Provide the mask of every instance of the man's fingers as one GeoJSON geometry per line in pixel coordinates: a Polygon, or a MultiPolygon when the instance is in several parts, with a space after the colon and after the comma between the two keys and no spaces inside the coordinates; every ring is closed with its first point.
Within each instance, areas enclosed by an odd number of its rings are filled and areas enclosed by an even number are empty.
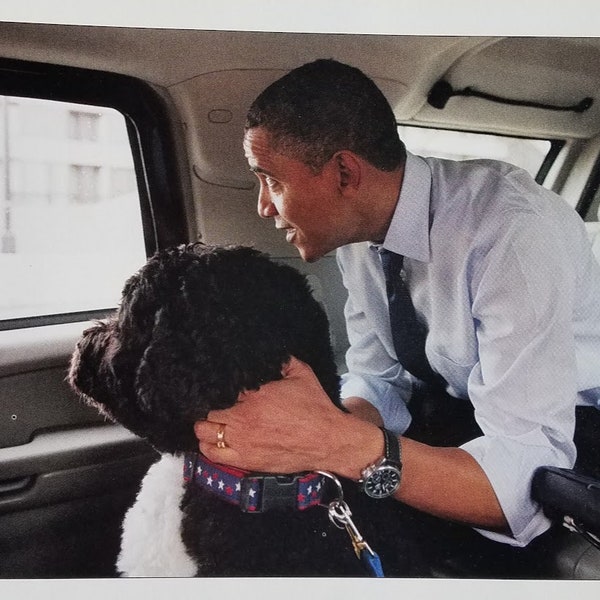
{"type": "Polygon", "coordinates": [[[199,451],[210,460],[216,462],[223,464],[235,464],[239,463],[240,457],[238,452],[229,445],[227,426],[222,423],[211,421],[197,421],[194,426],[194,432],[199,441],[199,451]]]}
{"type": "Polygon", "coordinates": [[[218,449],[216,445],[204,442],[200,442],[199,447],[201,453],[212,462],[229,465],[239,463],[239,454],[234,450],[227,447],[218,449]]]}
{"type": "Polygon", "coordinates": [[[257,390],[249,390],[240,394],[237,404],[230,408],[210,411],[205,420],[194,423],[194,432],[199,441],[199,449],[209,460],[246,469],[279,472],[291,472],[302,469],[306,463],[306,443],[303,437],[298,441],[296,437],[299,423],[307,423],[312,417],[312,409],[310,405],[314,398],[325,397],[325,402],[319,401],[327,408],[330,404],[310,367],[293,356],[282,369],[283,378],[263,385],[257,390]]]}
{"type": "Polygon", "coordinates": [[[202,442],[215,445],[220,441],[226,443],[225,437],[226,435],[226,426],[221,422],[204,420],[202,421],[197,421],[194,425],[194,431],[197,438],[202,442]]]}

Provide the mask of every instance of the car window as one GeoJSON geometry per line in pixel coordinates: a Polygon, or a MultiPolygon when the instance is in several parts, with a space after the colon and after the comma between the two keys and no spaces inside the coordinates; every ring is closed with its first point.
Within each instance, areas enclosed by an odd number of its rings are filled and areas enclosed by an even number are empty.
{"type": "Polygon", "coordinates": [[[522,138],[479,133],[418,127],[408,126],[399,126],[398,131],[408,150],[417,155],[460,160],[479,158],[486,158],[500,160],[516,165],[528,171],[532,176],[536,177],[553,144],[548,140],[522,138]]]}
{"type": "Polygon", "coordinates": [[[0,96],[0,278],[2,289],[0,296],[0,329],[4,320],[113,308],[118,301],[124,279],[144,263],[146,254],[133,159],[124,115],[110,108],[19,97],[0,96]]]}

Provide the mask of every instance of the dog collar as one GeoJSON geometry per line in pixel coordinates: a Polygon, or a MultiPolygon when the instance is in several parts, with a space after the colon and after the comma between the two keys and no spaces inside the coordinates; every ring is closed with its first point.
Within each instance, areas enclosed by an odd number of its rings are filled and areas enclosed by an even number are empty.
{"type": "Polygon", "coordinates": [[[243,512],[261,513],[272,509],[293,508],[301,511],[323,503],[326,485],[325,477],[314,472],[284,475],[249,472],[225,465],[214,463],[200,453],[186,453],[184,461],[184,479],[186,483],[192,481],[232,504],[239,506],[243,512]]]}

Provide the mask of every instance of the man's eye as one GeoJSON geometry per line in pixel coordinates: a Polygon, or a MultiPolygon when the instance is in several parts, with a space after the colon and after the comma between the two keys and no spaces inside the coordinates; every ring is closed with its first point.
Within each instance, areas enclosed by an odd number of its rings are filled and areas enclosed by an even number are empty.
{"type": "Polygon", "coordinates": [[[272,189],[272,188],[276,187],[278,182],[272,178],[268,176],[266,176],[265,179],[265,183],[268,187],[272,189]]]}

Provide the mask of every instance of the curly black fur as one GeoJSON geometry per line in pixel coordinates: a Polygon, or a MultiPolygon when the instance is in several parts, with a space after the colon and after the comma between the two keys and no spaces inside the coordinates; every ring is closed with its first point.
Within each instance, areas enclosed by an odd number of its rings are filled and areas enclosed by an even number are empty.
{"type": "MultiPolygon", "coordinates": [[[[198,451],[192,424],[213,409],[233,406],[241,390],[258,388],[261,384],[281,378],[282,365],[293,355],[311,366],[331,400],[342,409],[339,398],[339,381],[329,338],[327,317],[301,274],[290,267],[276,263],[257,251],[246,247],[210,247],[197,244],[159,252],[125,284],[121,305],[114,316],[84,332],[73,357],[69,377],[70,384],[90,403],[164,452],[198,451]]],[[[248,514],[190,483],[183,500],[182,538],[201,575],[360,575],[365,573],[353,552],[347,533],[330,525],[325,509],[315,508],[303,512],[275,511],[262,514],[248,514]]],[[[380,553],[389,574],[421,574],[408,564],[406,519],[399,519],[400,505],[394,501],[373,501],[358,493],[354,484],[346,482],[357,523],[380,553]]]]}
{"type": "Polygon", "coordinates": [[[73,358],[69,378],[71,385],[106,414],[137,434],[147,439],[160,451],[174,453],[198,449],[192,423],[204,418],[211,409],[232,407],[241,391],[258,388],[263,383],[281,378],[282,365],[293,355],[311,366],[331,400],[339,405],[339,382],[328,335],[328,321],[322,308],[312,296],[306,279],[293,268],[273,262],[256,250],[245,247],[210,247],[198,244],[161,251],[125,283],[120,308],[112,318],[84,332],[73,358]]]}

